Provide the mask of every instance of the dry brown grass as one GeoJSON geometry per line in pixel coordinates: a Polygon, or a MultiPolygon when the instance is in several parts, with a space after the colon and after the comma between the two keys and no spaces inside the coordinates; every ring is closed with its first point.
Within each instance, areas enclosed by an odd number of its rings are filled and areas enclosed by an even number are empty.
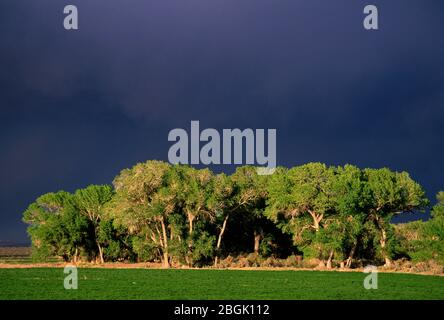
{"type": "Polygon", "coordinates": [[[29,257],[31,254],[31,247],[0,247],[0,257],[29,257]]]}
{"type": "MultiPolygon", "coordinates": [[[[217,268],[210,266],[201,268],[179,267],[174,269],[206,269],[235,270],[261,270],[284,271],[292,270],[319,271],[360,272],[365,271],[362,267],[350,269],[342,268],[338,268],[328,269],[319,267],[319,262],[314,260],[301,260],[294,256],[288,259],[261,258],[253,254],[242,256],[235,257],[229,256],[221,260],[217,268]]],[[[29,258],[31,253],[31,247],[0,247],[0,268],[62,268],[73,263],[58,262],[36,263],[28,262],[14,263],[14,259],[29,258]]],[[[414,264],[409,261],[399,260],[394,262],[391,268],[379,267],[379,272],[392,273],[435,275],[444,276],[444,267],[432,261],[428,262],[414,264]]],[[[83,268],[148,269],[162,269],[162,263],[145,262],[141,263],[118,262],[99,264],[101,263],[92,263],[82,262],[77,264],[78,267],[83,268]]]]}

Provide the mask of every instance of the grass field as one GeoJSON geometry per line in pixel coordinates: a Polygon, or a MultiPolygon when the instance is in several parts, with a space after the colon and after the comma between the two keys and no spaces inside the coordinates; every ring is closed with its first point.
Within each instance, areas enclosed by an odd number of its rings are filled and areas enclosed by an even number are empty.
{"type": "Polygon", "coordinates": [[[286,271],[249,271],[227,270],[169,270],[147,269],[92,269],[82,268],[78,269],[79,282],[77,290],[65,290],[63,286],[64,274],[62,268],[28,268],[24,269],[0,269],[0,300],[11,299],[439,299],[444,300],[444,277],[401,274],[378,273],[378,290],[367,290],[362,286],[366,274],[355,272],[286,271]]]}

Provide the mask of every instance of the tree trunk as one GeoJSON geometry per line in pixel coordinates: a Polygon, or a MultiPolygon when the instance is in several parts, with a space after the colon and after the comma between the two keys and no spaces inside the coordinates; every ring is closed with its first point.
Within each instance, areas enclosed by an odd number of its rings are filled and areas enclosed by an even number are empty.
{"type": "Polygon", "coordinates": [[[99,254],[100,262],[103,264],[104,263],[103,250],[100,244],[99,243],[98,241],[97,244],[99,252],[99,254]]]}
{"type": "Polygon", "coordinates": [[[255,229],[254,231],[254,253],[258,254],[259,252],[260,240],[261,242],[262,236],[262,232],[257,232],[255,229]]]}
{"type": "Polygon", "coordinates": [[[377,226],[381,232],[381,236],[380,241],[381,251],[385,262],[385,266],[388,267],[392,266],[391,265],[391,261],[386,251],[386,247],[387,237],[386,232],[383,226],[380,222],[380,218],[376,217],[376,224],[377,226]]]}
{"type": "Polygon", "coordinates": [[[164,249],[163,256],[163,261],[162,263],[164,268],[170,268],[169,257],[168,251],[167,250],[165,251],[164,249]]]}
{"type": "Polygon", "coordinates": [[[349,256],[346,261],[345,267],[348,268],[350,268],[352,263],[353,258],[357,247],[357,244],[355,243],[352,248],[350,252],[349,256]]]}
{"type": "Polygon", "coordinates": [[[160,221],[161,222],[163,237],[163,266],[164,268],[168,268],[170,267],[168,249],[168,239],[166,231],[165,222],[164,224],[163,216],[160,221]]]}
{"type": "Polygon", "coordinates": [[[194,216],[189,213],[188,212],[189,228],[189,235],[191,236],[193,232],[193,226],[194,216]]]}
{"type": "Polygon", "coordinates": [[[391,265],[391,261],[387,254],[386,249],[385,250],[386,246],[387,237],[386,232],[385,230],[381,228],[381,237],[380,242],[381,248],[385,263],[385,266],[390,267],[391,265]]]}
{"type": "Polygon", "coordinates": [[[218,260],[219,251],[221,244],[223,235],[226,229],[227,222],[229,218],[229,214],[228,213],[224,220],[221,230],[219,234],[217,243],[216,248],[216,254],[215,261],[214,265],[217,266],[218,260]]]}
{"type": "Polygon", "coordinates": [[[327,266],[327,269],[331,269],[332,267],[332,259],[334,254],[334,250],[331,250],[330,253],[329,258],[328,258],[326,266],[327,266]]]}
{"type": "Polygon", "coordinates": [[[186,261],[189,267],[191,267],[193,263],[191,255],[192,255],[193,239],[192,240],[193,232],[193,225],[194,217],[192,214],[188,213],[189,229],[189,233],[188,252],[188,256],[186,257],[186,261]]]}

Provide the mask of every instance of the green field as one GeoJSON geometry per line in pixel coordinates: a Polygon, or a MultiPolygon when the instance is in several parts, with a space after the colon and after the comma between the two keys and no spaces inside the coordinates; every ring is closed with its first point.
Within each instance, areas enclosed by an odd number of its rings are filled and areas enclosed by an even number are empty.
{"type": "Polygon", "coordinates": [[[366,274],[355,272],[286,271],[248,271],[226,270],[168,270],[146,269],[78,269],[79,282],[77,290],[65,290],[63,286],[64,273],[62,268],[30,268],[28,269],[0,269],[0,299],[196,299],[440,299],[444,299],[444,277],[403,274],[379,273],[378,290],[366,290],[363,286],[363,280],[366,274]]]}

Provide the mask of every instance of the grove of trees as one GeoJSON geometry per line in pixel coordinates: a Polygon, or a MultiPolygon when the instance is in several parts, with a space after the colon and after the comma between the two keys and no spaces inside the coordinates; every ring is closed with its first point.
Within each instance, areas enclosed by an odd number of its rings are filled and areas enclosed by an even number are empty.
{"type": "Polygon", "coordinates": [[[308,259],[314,259],[327,268],[338,266],[349,268],[363,261],[390,266],[393,259],[404,258],[416,261],[435,260],[444,265],[444,192],[438,194],[438,204],[432,208],[430,221],[417,221],[397,226],[391,222],[394,216],[406,212],[418,214],[428,208],[429,202],[422,187],[405,172],[395,172],[388,169],[361,169],[352,165],[330,166],[320,163],[311,163],[291,168],[278,167],[273,175],[258,175],[254,166],[239,167],[232,175],[215,174],[208,169],[198,169],[183,165],[172,165],[159,161],[148,161],[123,170],[113,181],[113,185],[92,185],[72,193],[61,191],[41,196],[24,211],[23,220],[29,225],[28,232],[32,241],[34,258],[42,260],[56,256],[72,262],[87,261],[100,263],[112,261],[147,262],[161,262],[164,267],[177,266],[216,266],[225,257],[253,253],[258,256],[285,258],[295,255],[308,259]]]}

